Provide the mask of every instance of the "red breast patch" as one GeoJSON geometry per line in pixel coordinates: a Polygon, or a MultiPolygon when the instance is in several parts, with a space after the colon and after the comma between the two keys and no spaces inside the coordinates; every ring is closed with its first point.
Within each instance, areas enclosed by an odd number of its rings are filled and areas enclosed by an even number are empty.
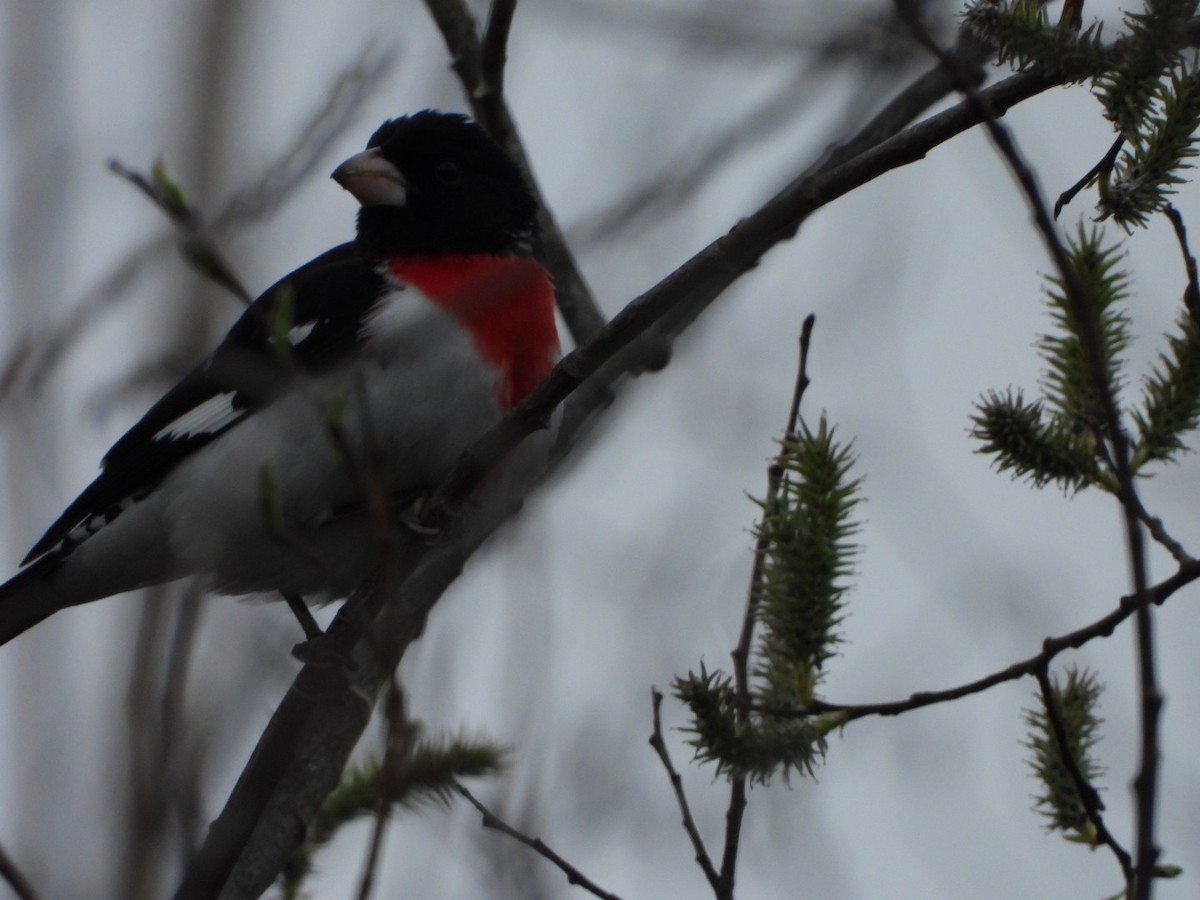
{"type": "Polygon", "coordinates": [[[499,370],[496,401],[505,411],[523,399],[551,370],[560,352],[554,316],[554,291],[548,272],[531,257],[447,254],[434,256],[393,256],[387,261],[390,272],[402,282],[410,284],[457,318],[469,332],[481,356],[499,370]]]}

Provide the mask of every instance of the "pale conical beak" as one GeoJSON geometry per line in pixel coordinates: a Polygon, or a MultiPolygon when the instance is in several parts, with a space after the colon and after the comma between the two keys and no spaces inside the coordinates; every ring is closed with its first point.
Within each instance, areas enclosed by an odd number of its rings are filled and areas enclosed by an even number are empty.
{"type": "Polygon", "coordinates": [[[407,185],[399,169],[383,157],[378,148],[372,148],[350,157],[335,169],[331,177],[350,193],[364,206],[404,206],[407,198],[407,185]]]}

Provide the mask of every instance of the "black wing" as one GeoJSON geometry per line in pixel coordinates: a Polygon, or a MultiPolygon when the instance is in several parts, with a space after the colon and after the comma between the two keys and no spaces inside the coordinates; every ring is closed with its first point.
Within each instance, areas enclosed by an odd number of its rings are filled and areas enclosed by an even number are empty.
{"type": "Polygon", "coordinates": [[[104,456],[101,474],[73,501],[26,556],[25,564],[55,547],[62,540],[66,552],[111,520],[133,502],[149,494],[178,463],[274,399],[299,376],[327,369],[350,357],[362,341],[362,321],[387,288],[383,278],[347,243],[331,249],[288,275],[264,292],[239,318],[213,353],[159,400],[104,456]]]}

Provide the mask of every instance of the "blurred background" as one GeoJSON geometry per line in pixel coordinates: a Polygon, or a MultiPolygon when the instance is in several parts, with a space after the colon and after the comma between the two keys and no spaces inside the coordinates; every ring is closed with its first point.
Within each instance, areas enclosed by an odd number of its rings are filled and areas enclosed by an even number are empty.
{"type": "MultiPolygon", "coordinates": [[[[1108,496],[1036,491],[992,472],[967,436],[973,401],[988,388],[1036,387],[1044,254],[1004,163],[977,130],[825,208],[718,301],[677,345],[669,368],[627,384],[583,447],[473,560],[400,668],[413,715],[432,733],[487,735],[511,748],[506,774],[471,787],[511,823],[546,842],[604,888],[628,898],[706,897],[665,773],[650,747],[650,690],[699,665],[728,668],[751,566],[753,503],[787,414],[802,317],[817,314],[805,415],[827,414],[856,449],[868,499],[843,648],[822,689],[827,700],[868,703],[963,683],[1037,652],[1043,639],[1098,619],[1130,588],[1118,508],[1108,496]]],[[[0,545],[4,577],[94,473],[102,453],[233,321],[241,307],[182,263],[163,215],[105,166],[110,157],[145,171],[160,156],[208,220],[233,267],[253,292],[353,232],[354,201],[326,177],[383,119],[425,107],[465,108],[440,37],[417,0],[174,0],[2,0],[3,126],[0,135],[0,545]]],[[[760,204],[930,66],[881,1],[527,0],[519,6],[510,42],[507,93],[539,180],[609,316],[760,204]]],[[[0,650],[0,843],[47,898],[167,897],[299,665],[288,653],[301,635],[285,605],[201,598],[180,587],[69,610],[0,650]]],[[[1037,687],[1029,680],[894,719],[857,721],[833,737],[819,777],[752,789],[738,878],[741,897],[1102,897],[1122,887],[1114,859],[1047,835],[1032,803],[1021,716],[1037,687]]],[[[580,897],[547,862],[481,825],[462,802],[394,820],[374,897],[580,897]]],[[[1200,629],[1192,587],[1155,613],[1166,699],[1159,832],[1165,862],[1185,866],[1183,877],[1156,885],[1162,899],[1200,895],[1200,697],[1193,689],[1200,629]]],[[[1107,151],[1113,135],[1085,85],[1027,101],[1005,118],[1053,199],[1107,151]]],[[[1133,634],[1129,628],[1060,659],[1096,668],[1106,686],[1101,758],[1110,829],[1132,845],[1131,788],[1138,752],[1133,634]]],[[[1133,384],[1153,359],[1179,306],[1185,275],[1166,219],[1128,238],[1133,384]]],[[[1146,504],[1189,549],[1200,534],[1193,459],[1142,484],[1146,504]]],[[[310,897],[350,897],[366,857],[368,821],[321,854],[310,897]]],[[[719,847],[728,791],[669,733],[701,833],[719,847]]],[[[940,40],[953,41],[955,3],[927,6],[940,40]]],[[[1066,228],[1093,215],[1087,191],[1062,214],[1066,228]]],[[[1083,14],[1120,29],[1116,4],[1096,1],[1083,14]]],[[[1177,204],[1195,228],[1200,204],[1190,183],[1177,204]]],[[[666,726],[686,724],[679,705],[667,698],[666,726]]],[[[382,734],[370,728],[359,751],[376,753],[382,734]]],[[[1171,560],[1155,553],[1152,578],[1172,572],[1171,560]]]]}

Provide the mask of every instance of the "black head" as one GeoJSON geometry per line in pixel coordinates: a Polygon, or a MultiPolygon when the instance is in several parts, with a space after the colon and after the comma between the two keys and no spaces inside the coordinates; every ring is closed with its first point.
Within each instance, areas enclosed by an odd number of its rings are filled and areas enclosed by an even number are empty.
{"type": "Polygon", "coordinates": [[[499,146],[479,126],[462,115],[425,111],[385,122],[370,138],[366,151],[348,159],[332,175],[363,204],[358,216],[358,247],[369,256],[380,257],[395,253],[512,253],[528,248],[535,234],[537,206],[519,170],[499,146]]]}

